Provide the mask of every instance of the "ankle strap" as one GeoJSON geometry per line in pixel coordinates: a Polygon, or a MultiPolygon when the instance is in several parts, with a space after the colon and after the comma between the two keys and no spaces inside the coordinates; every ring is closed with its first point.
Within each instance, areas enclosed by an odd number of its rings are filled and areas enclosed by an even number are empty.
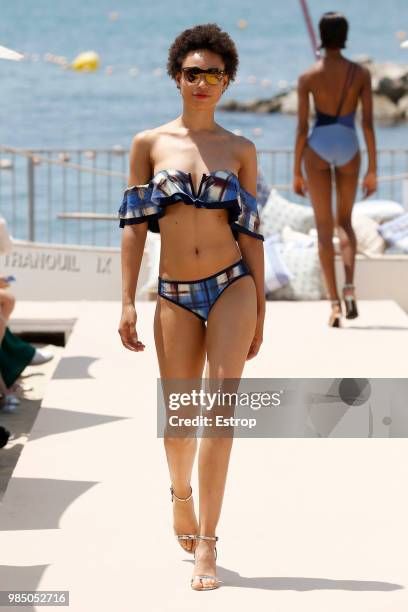
{"type": "Polygon", "coordinates": [[[218,536],[211,536],[197,535],[196,538],[198,539],[205,540],[209,540],[218,541],[218,536]]]}
{"type": "Polygon", "coordinates": [[[187,501],[192,497],[192,488],[190,484],[190,487],[191,491],[189,496],[185,498],[178,497],[174,492],[174,489],[172,485],[170,486],[171,498],[172,502],[174,496],[177,500],[186,502],[187,501]]]}
{"type": "Polygon", "coordinates": [[[355,285],[350,283],[343,285],[343,289],[355,289],[355,285]]]}

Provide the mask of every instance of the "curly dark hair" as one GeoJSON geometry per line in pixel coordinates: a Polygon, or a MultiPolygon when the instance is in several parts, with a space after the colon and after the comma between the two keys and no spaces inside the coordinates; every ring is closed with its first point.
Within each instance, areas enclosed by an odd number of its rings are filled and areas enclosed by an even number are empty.
{"type": "Polygon", "coordinates": [[[167,72],[172,79],[175,79],[177,73],[181,71],[183,61],[189,52],[204,49],[209,50],[221,56],[225,65],[225,71],[229,78],[232,82],[235,78],[239,61],[237,50],[235,44],[227,32],[221,30],[221,29],[216,23],[209,23],[207,24],[201,24],[185,30],[178,35],[170,47],[168,56],[167,67],[167,72]]]}

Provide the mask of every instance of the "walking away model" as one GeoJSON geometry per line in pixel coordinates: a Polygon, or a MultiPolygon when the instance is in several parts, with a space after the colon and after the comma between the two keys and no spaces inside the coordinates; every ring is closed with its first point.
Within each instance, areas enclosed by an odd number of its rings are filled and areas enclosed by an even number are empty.
{"type": "Polygon", "coordinates": [[[303,196],[309,191],[314,211],[318,235],[319,255],[332,307],[329,323],[331,327],[339,327],[342,310],[336,284],[334,259],[333,236],[334,223],[337,227],[345,275],[345,283],[342,292],[346,310],[346,318],[352,319],[358,316],[355,294],[354,279],[356,240],[351,221],[351,215],[357,189],[361,158],[354,120],[359,99],[362,104],[362,125],[368,153],[368,168],[363,181],[363,197],[367,197],[376,191],[376,160],[375,137],[372,114],[372,101],[371,78],[369,70],[345,58],[340,50],[345,47],[349,24],[341,13],[328,12],[323,15],[319,23],[321,48],[325,49],[325,55],[298,78],[298,123],[296,143],[293,189],[298,194],[303,196]],[[308,136],[309,92],[313,96],[317,118],[308,136]],[[332,165],[336,187],[336,218],[334,222],[332,210],[332,165]],[[305,167],[307,183],[302,174],[302,159],[305,167]]]}
{"type": "MultiPolygon", "coordinates": [[[[122,241],[123,306],[119,329],[123,346],[138,353],[145,348],[136,331],[135,294],[147,230],[161,233],[161,251],[154,325],[154,335],[161,379],[201,379],[206,359],[208,379],[241,378],[245,361],[256,356],[262,343],[265,311],[263,246],[256,200],[257,159],[255,146],[252,142],[225,129],[213,120],[216,106],[230,82],[235,78],[238,62],[235,44],[216,24],[204,24],[183,31],[170,46],[167,68],[181,95],[182,111],[176,119],[158,127],[140,132],[133,139],[130,152],[130,178],[119,212],[122,241]]],[[[203,437],[200,443],[198,461],[199,496],[199,521],[195,514],[190,482],[197,445],[197,436],[179,438],[165,435],[164,442],[170,475],[175,535],[184,550],[194,554],[195,564],[191,585],[194,590],[209,590],[220,586],[216,576],[216,528],[220,515],[233,437],[203,437]]]]}

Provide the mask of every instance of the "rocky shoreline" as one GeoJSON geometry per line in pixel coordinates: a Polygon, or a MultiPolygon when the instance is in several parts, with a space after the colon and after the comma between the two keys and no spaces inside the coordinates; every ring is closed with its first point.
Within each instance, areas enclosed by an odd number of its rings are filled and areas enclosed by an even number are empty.
{"type": "MultiPolygon", "coordinates": [[[[372,77],[374,120],[386,123],[408,122],[408,64],[396,64],[391,62],[375,63],[369,58],[353,58],[353,60],[369,69],[372,77]]],[[[242,102],[232,99],[219,106],[219,110],[235,112],[276,113],[297,114],[297,93],[296,88],[292,87],[277,93],[271,97],[265,98],[257,98],[242,102]]],[[[311,100],[310,109],[310,115],[314,114],[314,107],[311,100]]],[[[358,106],[357,115],[361,115],[361,105],[358,106]]]]}

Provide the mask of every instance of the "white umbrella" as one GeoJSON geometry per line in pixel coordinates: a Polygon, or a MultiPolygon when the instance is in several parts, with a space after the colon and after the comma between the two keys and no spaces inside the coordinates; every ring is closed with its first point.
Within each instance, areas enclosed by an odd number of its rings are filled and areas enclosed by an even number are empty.
{"type": "Polygon", "coordinates": [[[400,48],[407,48],[408,46],[408,39],[404,41],[403,41],[400,46],[402,47],[400,48]]]}
{"type": "Polygon", "coordinates": [[[22,54],[7,48],[0,45],[0,59],[5,59],[14,60],[18,61],[23,59],[24,56],[22,54]]]}

